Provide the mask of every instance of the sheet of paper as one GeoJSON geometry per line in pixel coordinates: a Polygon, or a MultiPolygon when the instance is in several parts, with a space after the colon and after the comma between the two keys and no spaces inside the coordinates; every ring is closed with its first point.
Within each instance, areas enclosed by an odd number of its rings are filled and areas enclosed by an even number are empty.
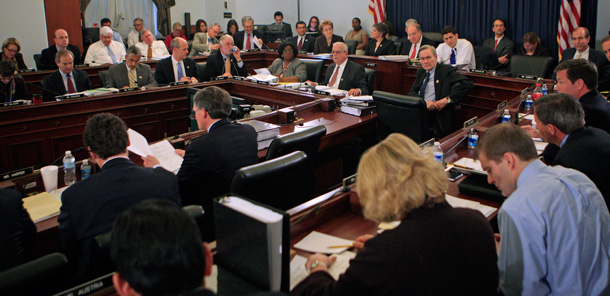
{"type": "Polygon", "coordinates": [[[492,207],[481,204],[478,202],[464,199],[445,194],[445,197],[447,201],[452,207],[457,208],[459,207],[464,208],[468,208],[480,211],[484,216],[489,217],[493,212],[497,210],[497,208],[492,207]]]}
{"type": "Polygon", "coordinates": [[[328,271],[335,280],[338,280],[340,275],[344,273],[346,273],[345,272],[349,266],[350,260],[354,258],[356,255],[356,253],[351,251],[346,251],[339,254],[334,255],[332,255],[337,257],[336,261],[332,264],[328,271]]]}
{"type": "Polygon", "coordinates": [[[306,251],[313,253],[319,252],[325,254],[335,254],[340,253],[348,249],[348,247],[340,248],[327,248],[333,246],[348,245],[352,245],[353,241],[344,239],[314,231],[313,230],[310,234],[294,245],[294,248],[306,251]]]}
{"type": "Polygon", "coordinates": [[[535,146],[538,153],[539,153],[543,152],[546,147],[549,144],[546,142],[534,141],[535,146]]]}
{"type": "MultiPolygon", "coordinates": [[[[484,175],[488,174],[482,169],[480,161],[465,157],[454,162],[455,164],[466,167],[471,168],[466,170],[466,171],[481,174],[486,174],[484,175]]],[[[463,169],[461,168],[455,167],[456,169],[461,170],[463,169]]]]}
{"type": "MultiPolygon", "coordinates": [[[[299,255],[295,255],[290,264],[290,290],[291,290],[308,276],[308,272],[306,269],[305,265],[307,258],[299,255]]],[[[336,261],[332,264],[328,270],[329,274],[336,280],[338,280],[340,275],[344,273],[349,266],[350,260],[356,256],[356,252],[346,251],[339,254],[331,255],[337,257],[336,261]]]]}
{"type": "Polygon", "coordinates": [[[268,68],[258,68],[260,69],[255,69],[255,72],[258,74],[264,74],[271,75],[270,70],[269,72],[268,68]]]}
{"type": "Polygon", "coordinates": [[[61,202],[54,197],[51,193],[44,192],[33,196],[29,197],[23,199],[24,206],[29,213],[31,218],[35,223],[58,215],[60,211],[61,202]]]}
{"type": "Polygon", "coordinates": [[[181,166],[183,158],[175,152],[175,148],[166,140],[164,140],[157,143],[150,145],[149,147],[152,153],[159,161],[161,166],[167,170],[171,172],[177,173],[181,166]]]}
{"type": "Polygon", "coordinates": [[[381,222],[378,226],[379,229],[386,230],[390,230],[396,228],[399,224],[400,226],[401,221],[394,221],[390,222],[381,222]]]}
{"type": "Polygon", "coordinates": [[[128,150],[136,154],[141,156],[154,155],[151,150],[149,146],[148,142],[144,136],[132,129],[128,129],[127,131],[129,138],[130,146],[128,146],[128,150]]]}

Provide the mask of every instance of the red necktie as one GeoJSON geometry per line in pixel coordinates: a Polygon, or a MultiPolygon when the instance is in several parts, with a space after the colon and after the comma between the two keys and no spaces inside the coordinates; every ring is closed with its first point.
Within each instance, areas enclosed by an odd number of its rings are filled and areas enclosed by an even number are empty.
{"type": "Polygon", "coordinates": [[[71,77],[71,74],[67,74],[68,93],[70,94],[71,93],[75,93],[76,91],[73,84],[71,77]]]}
{"type": "Polygon", "coordinates": [[[415,59],[417,50],[417,44],[412,45],[414,46],[414,49],[411,55],[410,59],[415,59]]]}
{"type": "Polygon", "coordinates": [[[339,65],[337,65],[337,66],[330,81],[329,86],[333,86],[334,85],[337,78],[338,73],[340,69],[339,65]]]}
{"type": "Polygon", "coordinates": [[[495,44],[494,51],[496,51],[498,44],[498,39],[495,39],[495,44]]]}
{"type": "Polygon", "coordinates": [[[298,45],[298,51],[302,51],[301,50],[303,43],[303,37],[300,37],[300,39],[298,45]]]}
{"type": "Polygon", "coordinates": [[[249,50],[251,49],[251,43],[250,34],[248,34],[246,44],[246,49],[249,50]]]}

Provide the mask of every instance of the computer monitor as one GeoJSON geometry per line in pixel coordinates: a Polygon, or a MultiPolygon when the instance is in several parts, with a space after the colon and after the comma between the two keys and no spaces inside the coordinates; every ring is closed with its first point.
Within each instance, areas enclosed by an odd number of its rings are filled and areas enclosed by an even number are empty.
{"type": "Polygon", "coordinates": [[[274,42],[278,41],[283,42],[286,38],[288,33],[287,32],[290,28],[288,25],[284,24],[279,25],[275,24],[270,24],[272,25],[268,25],[264,26],[263,30],[264,34],[264,39],[266,43],[270,42],[274,42]]]}

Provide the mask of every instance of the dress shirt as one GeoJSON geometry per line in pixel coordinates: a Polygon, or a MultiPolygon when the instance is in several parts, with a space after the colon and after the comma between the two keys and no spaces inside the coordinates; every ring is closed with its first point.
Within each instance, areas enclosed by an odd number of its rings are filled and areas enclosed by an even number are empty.
{"type": "Polygon", "coordinates": [[[434,102],[436,101],[435,94],[435,88],[434,84],[435,78],[435,71],[436,67],[434,67],[430,72],[429,70],[430,76],[430,77],[425,87],[424,98],[425,101],[434,102]]]}
{"type": "MultiPolygon", "coordinates": [[[[67,74],[61,71],[59,71],[62,77],[64,86],[66,91],[67,94],[68,92],[68,85],[67,74]]],[[[71,80],[74,87],[74,90],[77,90],[77,92],[78,92],[75,81],[75,79],[73,73],[73,72],[70,73],[71,77],[71,80]]]]}
{"type": "MultiPolygon", "coordinates": [[[[423,34],[420,38],[420,39],[416,45],[414,44],[411,45],[411,48],[409,52],[409,57],[411,57],[413,55],[413,51],[417,50],[418,52],[421,48],[422,41],[423,39],[423,34]]],[[[418,55],[416,51],[415,56],[415,58],[418,58],[418,55]]]]}
{"type": "MultiPolygon", "coordinates": [[[[243,59],[237,63],[237,66],[240,68],[242,68],[244,64],[243,59]]],[[[224,60],[226,63],[226,59],[231,57],[226,55],[220,51],[221,54],[223,58],[223,62],[224,60]]]]}
{"type": "MultiPolygon", "coordinates": [[[[131,70],[127,64],[126,62],[125,64],[127,71],[127,76],[129,80],[129,75],[131,70]]],[[[133,69],[136,79],[136,87],[137,85],[137,66],[133,69]]]]}
{"type": "Polygon", "coordinates": [[[113,41],[115,41],[121,44],[125,50],[125,44],[124,44],[122,36],[116,31],[113,30],[113,41]]]}
{"type": "MultiPolygon", "coordinates": [[[[457,49],[456,64],[460,65],[462,64],[466,64],[465,69],[476,69],[476,64],[474,52],[472,44],[468,40],[464,39],[458,39],[455,49],[457,49]]],[[[445,43],[441,43],[436,50],[438,57],[438,62],[445,64],[450,64],[451,48],[445,43]]]]}
{"type": "MultiPolygon", "coordinates": [[[[170,55],[165,44],[161,41],[157,40],[152,42],[153,58],[154,60],[158,60],[166,58],[170,55]]],[[[143,42],[139,42],[135,44],[137,48],[138,47],[142,53],[142,56],[146,58],[148,61],[148,45],[143,42]]]]}
{"type": "Polygon", "coordinates": [[[173,56],[171,57],[174,74],[175,80],[176,82],[179,81],[178,78],[179,77],[178,72],[178,68],[177,66],[178,62],[181,66],[182,72],[182,77],[187,77],[184,63],[183,61],[177,62],[179,61],[175,60],[173,56]]]}
{"type": "MultiPolygon", "coordinates": [[[[501,36],[503,37],[495,38],[495,40],[494,43],[495,41],[494,47],[497,47],[497,45],[499,45],[504,36],[505,35],[501,36]]],[[[495,52],[495,48],[494,49],[495,52]]]]}
{"type": "Polygon", "coordinates": [[[539,160],[533,160],[521,173],[517,181],[516,189],[504,202],[498,214],[498,221],[501,237],[498,264],[500,276],[499,287],[505,295],[607,295],[610,282],[610,215],[601,194],[592,181],[580,172],[559,166],[551,167],[546,165],[539,160]]]}
{"type": "MultiPolygon", "coordinates": [[[[88,48],[87,53],[85,59],[85,63],[92,63],[94,62],[100,64],[113,64],[112,60],[106,47],[101,40],[94,43],[88,48]]],[[[109,46],[117,60],[115,62],[120,63],[124,60],[126,52],[124,47],[122,44],[113,40],[109,46]]]]}
{"type": "Polygon", "coordinates": [[[139,37],[140,33],[132,29],[128,35],[127,42],[128,42],[128,46],[132,46],[139,42],[140,42],[139,37]]]}
{"type": "Polygon", "coordinates": [[[250,36],[251,48],[252,49],[259,48],[255,45],[254,40],[254,30],[252,33],[248,34],[244,31],[244,38],[243,45],[242,49],[245,50],[247,49],[247,44],[248,36],[250,36]]]}
{"type": "Polygon", "coordinates": [[[341,64],[339,64],[338,63],[333,72],[333,75],[330,76],[333,77],[334,73],[338,71],[335,82],[333,85],[330,85],[330,79],[329,82],[329,86],[333,87],[338,89],[343,75],[347,61],[347,59],[341,64]]]}
{"type": "Polygon", "coordinates": [[[583,52],[581,53],[577,50],[574,56],[574,59],[578,59],[576,58],[582,59],[589,60],[589,53],[590,47],[586,47],[588,48],[583,52]]]}

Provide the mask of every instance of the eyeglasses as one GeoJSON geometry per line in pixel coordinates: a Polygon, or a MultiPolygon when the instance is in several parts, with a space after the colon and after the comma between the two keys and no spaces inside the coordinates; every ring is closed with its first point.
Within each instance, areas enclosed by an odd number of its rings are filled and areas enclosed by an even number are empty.
{"type": "Polygon", "coordinates": [[[203,109],[197,109],[196,111],[195,109],[191,115],[189,115],[189,117],[191,120],[196,120],[196,115],[197,111],[201,110],[203,109]]]}
{"type": "Polygon", "coordinates": [[[295,51],[291,50],[287,49],[289,50],[284,50],[283,53],[285,54],[289,53],[293,53],[295,51]]]}
{"type": "Polygon", "coordinates": [[[335,50],[330,52],[333,54],[340,54],[344,52],[345,51],[339,50],[335,50]]]}

